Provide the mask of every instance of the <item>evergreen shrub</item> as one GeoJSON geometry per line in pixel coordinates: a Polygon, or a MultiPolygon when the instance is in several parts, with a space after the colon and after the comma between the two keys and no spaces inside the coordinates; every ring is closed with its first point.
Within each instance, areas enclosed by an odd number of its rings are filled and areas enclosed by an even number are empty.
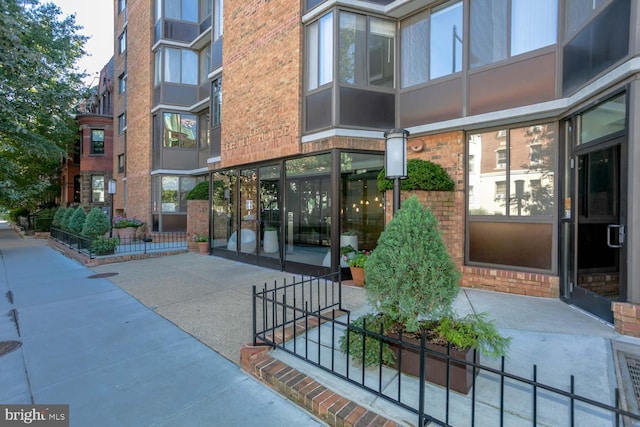
{"type": "Polygon", "coordinates": [[[92,238],[96,238],[104,235],[110,230],[111,226],[109,218],[106,214],[104,214],[100,208],[94,208],[87,214],[82,231],[82,234],[88,237],[92,238]]]}
{"type": "Polygon", "coordinates": [[[195,186],[192,190],[187,193],[187,200],[209,200],[209,181],[202,181],[195,186]]]}
{"type": "Polygon", "coordinates": [[[69,208],[65,210],[63,218],[61,222],[61,228],[66,231],[70,231],[70,222],[71,218],[75,212],[75,209],[71,208],[69,208]]]}
{"type": "Polygon", "coordinates": [[[56,211],[54,216],[53,218],[52,227],[59,228],[61,227],[61,225],[63,218],[65,214],[66,208],[62,206],[60,206],[56,211]]]}
{"type": "Polygon", "coordinates": [[[84,224],[86,218],[86,214],[83,207],[79,206],[74,212],[70,219],[69,224],[69,231],[70,231],[76,234],[81,234],[84,224]]]}
{"type": "MultiPolygon", "coordinates": [[[[407,161],[407,178],[401,181],[401,190],[408,191],[416,190],[435,191],[454,191],[455,186],[454,182],[442,166],[429,161],[418,159],[411,159],[407,161]]],[[[380,192],[393,189],[393,180],[385,178],[386,172],[384,168],[379,173],[377,177],[377,187],[380,192]]]]}

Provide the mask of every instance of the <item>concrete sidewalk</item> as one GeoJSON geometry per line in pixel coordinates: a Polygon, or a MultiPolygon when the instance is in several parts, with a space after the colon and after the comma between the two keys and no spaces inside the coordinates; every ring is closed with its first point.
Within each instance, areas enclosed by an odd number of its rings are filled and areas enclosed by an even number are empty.
{"type": "MultiPolygon", "coordinates": [[[[291,425],[310,426],[323,424],[308,413],[244,373],[234,364],[191,335],[185,332],[104,278],[89,278],[95,273],[48,247],[46,241],[22,238],[4,223],[0,223],[0,310],[0,341],[20,341],[22,346],[0,357],[0,404],[70,404],[70,426],[204,426],[291,425]]],[[[134,268],[140,278],[153,280],[152,272],[161,270],[159,262],[148,271],[134,268]]],[[[197,309],[190,307],[183,317],[199,318],[197,309]]],[[[153,281],[130,279],[153,287],[153,281]]],[[[166,280],[179,279],[163,271],[166,280]]]]}

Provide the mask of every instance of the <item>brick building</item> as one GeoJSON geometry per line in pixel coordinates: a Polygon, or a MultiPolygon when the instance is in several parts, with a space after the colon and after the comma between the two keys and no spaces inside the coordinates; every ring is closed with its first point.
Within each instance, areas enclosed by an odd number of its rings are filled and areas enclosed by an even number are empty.
{"type": "Polygon", "coordinates": [[[63,160],[61,179],[61,187],[60,204],[66,206],[75,205],[81,205],[87,209],[97,207],[108,211],[110,203],[107,193],[107,182],[112,177],[113,127],[112,102],[113,77],[113,59],[111,59],[98,74],[96,87],[92,88],[93,94],[78,105],[76,113],[76,121],[78,125],[78,138],[74,146],[74,152],[68,158],[63,160]]]}
{"type": "Polygon", "coordinates": [[[158,232],[186,229],[186,193],[201,180],[211,181],[211,253],[284,270],[315,273],[338,270],[341,233],[355,232],[360,249],[373,249],[390,209],[374,184],[384,161],[384,132],[397,127],[409,130],[408,158],[422,158],[441,164],[456,182],[455,192],[439,208],[451,233],[447,247],[463,269],[463,285],[538,296],[559,297],[613,321],[612,303],[640,303],[640,270],[631,262],[640,252],[640,150],[634,136],[639,123],[640,7],[630,0],[581,1],[577,0],[395,0],[344,1],[328,0],[115,0],[115,75],[118,81],[114,104],[114,173],[118,181],[116,211],[145,220],[158,232]],[[278,251],[263,251],[264,230],[277,230],[278,251]]]}

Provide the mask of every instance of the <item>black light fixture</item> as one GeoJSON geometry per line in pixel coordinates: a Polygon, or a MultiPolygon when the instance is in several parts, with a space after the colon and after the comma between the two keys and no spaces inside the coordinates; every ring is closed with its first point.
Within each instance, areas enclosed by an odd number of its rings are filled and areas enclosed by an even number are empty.
{"type": "Polygon", "coordinates": [[[384,133],[385,141],[385,164],[386,178],[394,180],[393,195],[393,216],[400,207],[400,180],[407,177],[407,169],[406,148],[409,132],[404,129],[392,129],[384,133]]]}
{"type": "Polygon", "coordinates": [[[111,201],[110,212],[110,224],[111,224],[109,236],[112,237],[113,224],[114,202],[114,196],[116,193],[117,185],[116,180],[112,178],[108,180],[107,192],[110,196],[111,201]]]}

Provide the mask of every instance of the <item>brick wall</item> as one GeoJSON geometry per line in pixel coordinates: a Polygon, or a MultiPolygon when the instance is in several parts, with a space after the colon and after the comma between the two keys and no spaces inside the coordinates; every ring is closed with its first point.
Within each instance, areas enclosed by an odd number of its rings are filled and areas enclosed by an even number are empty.
{"type": "Polygon", "coordinates": [[[229,0],[224,3],[223,88],[222,163],[215,167],[223,167],[291,155],[299,152],[301,106],[301,49],[302,25],[299,5],[287,0],[229,0]]]}
{"type": "Polygon", "coordinates": [[[198,246],[196,242],[193,242],[193,236],[196,234],[200,234],[209,235],[209,200],[187,200],[187,229],[188,249],[191,251],[198,252],[198,246]]]}
{"type": "Polygon", "coordinates": [[[622,334],[640,338],[640,304],[629,303],[625,302],[612,302],[612,312],[613,310],[615,328],[617,332],[622,334]]]}

